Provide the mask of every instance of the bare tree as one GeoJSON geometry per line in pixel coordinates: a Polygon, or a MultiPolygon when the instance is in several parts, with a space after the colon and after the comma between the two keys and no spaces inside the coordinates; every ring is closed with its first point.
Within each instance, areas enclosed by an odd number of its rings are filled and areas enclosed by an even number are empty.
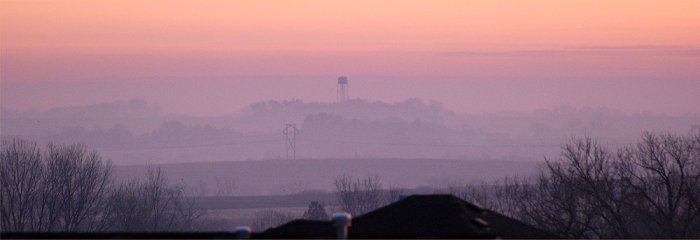
{"type": "Polygon", "coordinates": [[[36,224],[36,213],[40,208],[38,205],[42,181],[41,177],[44,169],[41,159],[41,152],[36,143],[30,141],[19,139],[8,140],[2,141],[2,149],[0,155],[0,183],[1,191],[0,220],[3,231],[34,231],[36,224]]]}
{"type": "Polygon", "coordinates": [[[284,224],[293,220],[297,218],[297,216],[289,213],[284,213],[279,211],[273,210],[264,210],[255,213],[256,217],[252,224],[252,229],[256,231],[264,231],[270,228],[278,226],[284,224]]]}
{"type": "Polygon", "coordinates": [[[556,159],[546,159],[546,165],[538,177],[522,178],[509,178],[489,184],[458,186],[452,186],[446,191],[457,196],[556,233],[563,237],[582,238],[695,238],[700,237],[700,174],[700,130],[685,136],[663,134],[645,133],[638,144],[615,151],[608,150],[591,138],[575,139],[564,145],[560,157],[556,159]]]}
{"type": "Polygon", "coordinates": [[[487,207],[567,237],[583,238],[700,238],[700,167],[700,132],[686,136],[646,133],[638,144],[614,152],[606,149],[592,138],[576,139],[564,145],[560,159],[547,159],[546,166],[537,178],[515,180],[507,179],[487,188],[471,188],[463,197],[485,203],[487,207]]]}
{"type": "Polygon", "coordinates": [[[146,182],[132,181],[121,184],[113,193],[111,197],[111,221],[113,225],[113,231],[143,231],[152,232],[175,231],[181,231],[194,230],[190,227],[203,216],[203,212],[196,208],[192,198],[187,198],[182,187],[168,185],[164,175],[160,169],[149,168],[147,175],[146,182]]]}
{"type": "Polygon", "coordinates": [[[122,231],[126,232],[135,231],[141,231],[145,229],[146,222],[141,213],[145,208],[142,200],[140,183],[136,181],[129,181],[131,182],[123,183],[115,188],[110,197],[109,221],[112,225],[109,231],[122,231]]]}
{"type": "Polygon", "coordinates": [[[317,201],[311,201],[309,205],[307,210],[304,212],[303,217],[304,219],[313,220],[328,220],[330,219],[328,214],[326,211],[325,206],[326,205],[321,202],[317,201]]]}
{"type": "Polygon", "coordinates": [[[512,203],[512,205],[502,204],[497,206],[495,210],[507,213],[513,217],[550,231],[564,237],[573,238],[588,238],[599,237],[598,226],[594,226],[595,210],[586,201],[586,194],[571,187],[565,179],[553,177],[544,172],[535,179],[522,179],[518,181],[505,181],[502,186],[496,188],[508,190],[497,190],[503,193],[494,197],[500,202],[512,203]]]}
{"type": "Polygon", "coordinates": [[[562,206],[564,210],[569,210],[567,222],[573,227],[580,225],[577,230],[582,232],[591,231],[594,236],[621,238],[635,237],[633,229],[626,223],[632,220],[627,218],[630,214],[624,206],[625,201],[628,201],[627,189],[620,185],[618,175],[615,170],[616,162],[613,155],[596,141],[590,138],[574,140],[570,143],[563,146],[561,158],[557,160],[547,160],[547,172],[541,181],[548,181],[554,184],[563,186],[565,191],[560,194],[568,204],[562,206]],[[568,206],[575,203],[577,206],[568,206]]]}
{"type": "Polygon", "coordinates": [[[361,179],[357,179],[347,176],[343,176],[336,179],[334,183],[336,190],[336,196],[342,209],[356,216],[369,212],[380,207],[382,203],[382,187],[378,176],[371,176],[361,179]]]}
{"type": "Polygon", "coordinates": [[[215,177],[216,189],[215,196],[230,196],[232,195],[234,190],[235,190],[235,182],[231,179],[227,177],[223,179],[222,179],[218,177],[216,179],[215,177]]]}
{"type": "Polygon", "coordinates": [[[0,164],[2,192],[2,219],[3,228],[12,231],[99,231],[104,225],[103,211],[111,176],[111,165],[103,161],[97,152],[87,150],[84,145],[69,145],[59,146],[50,144],[43,156],[35,142],[18,139],[3,142],[2,151],[2,160],[0,164]]]}
{"type": "Polygon", "coordinates": [[[388,205],[398,201],[402,199],[400,198],[405,194],[405,190],[401,188],[395,187],[389,187],[389,189],[385,191],[384,192],[384,201],[382,205],[388,205]]]}
{"type": "Polygon", "coordinates": [[[194,205],[192,198],[186,198],[182,187],[167,185],[164,177],[160,170],[149,170],[146,182],[136,181],[115,185],[112,179],[111,164],[102,160],[97,152],[88,150],[84,145],[59,145],[49,144],[43,152],[35,142],[21,139],[3,140],[0,158],[0,185],[1,189],[0,220],[2,231],[23,232],[70,232],[123,231],[166,231],[189,230],[193,224],[202,214],[194,205]]]}
{"type": "Polygon", "coordinates": [[[103,161],[100,155],[94,151],[88,151],[84,145],[66,145],[60,146],[49,144],[45,161],[47,171],[44,175],[43,201],[44,209],[43,213],[49,216],[46,226],[46,230],[53,230],[73,232],[80,231],[100,231],[104,226],[102,212],[106,207],[106,202],[111,180],[111,164],[103,161]]]}
{"type": "Polygon", "coordinates": [[[697,199],[699,195],[698,191],[700,184],[700,157],[695,149],[697,136],[678,136],[667,134],[661,135],[646,133],[643,137],[641,142],[634,147],[621,150],[619,154],[618,170],[622,186],[629,190],[630,198],[637,201],[626,201],[627,205],[641,221],[640,227],[649,233],[651,237],[681,238],[696,237],[700,236],[699,224],[700,210],[697,199]]]}

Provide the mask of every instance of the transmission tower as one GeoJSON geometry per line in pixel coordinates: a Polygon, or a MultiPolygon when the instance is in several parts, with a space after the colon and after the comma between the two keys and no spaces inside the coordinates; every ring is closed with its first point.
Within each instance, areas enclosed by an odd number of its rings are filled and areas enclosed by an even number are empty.
{"type": "Polygon", "coordinates": [[[296,159],[296,145],[297,135],[299,135],[299,131],[296,126],[296,124],[286,124],[285,128],[283,131],[284,137],[285,135],[286,151],[286,159],[296,159]]]}

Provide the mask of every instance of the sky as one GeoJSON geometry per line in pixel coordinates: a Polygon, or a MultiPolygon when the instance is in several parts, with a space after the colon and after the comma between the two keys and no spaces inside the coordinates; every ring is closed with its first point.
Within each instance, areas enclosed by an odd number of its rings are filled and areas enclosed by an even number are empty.
{"type": "Polygon", "coordinates": [[[468,113],[511,111],[527,111],[564,105],[579,107],[607,107],[627,112],[700,115],[700,1],[597,1],[593,0],[471,1],[160,1],[110,1],[58,1],[2,0],[0,4],[0,97],[3,107],[38,110],[70,105],[81,105],[139,98],[159,104],[165,112],[203,116],[231,114],[256,101],[299,98],[308,101],[334,101],[336,96],[335,79],[342,74],[350,78],[350,97],[393,102],[412,97],[438,100],[454,111],[468,113]]]}

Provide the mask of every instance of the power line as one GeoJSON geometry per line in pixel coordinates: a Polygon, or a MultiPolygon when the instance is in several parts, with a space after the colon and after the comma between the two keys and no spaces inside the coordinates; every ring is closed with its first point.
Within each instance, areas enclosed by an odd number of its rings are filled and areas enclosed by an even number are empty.
{"type": "Polygon", "coordinates": [[[148,147],[136,148],[128,148],[128,146],[121,146],[125,148],[125,149],[114,148],[114,144],[112,148],[103,148],[99,146],[94,146],[97,148],[101,148],[100,151],[130,151],[151,150],[155,150],[178,149],[200,148],[213,147],[219,147],[237,145],[255,144],[264,143],[279,142],[282,140],[276,139],[260,139],[262,140],[248,141],[242,141],[222,143],[201,144],[189,145],[163,146],[148,147]]]}
{"type": "MultiPolygon", "coordinates": [[[[396,146],[419,147],[497,147],[520,148],[524,148],[537,147],[541,148],[550,147],[554,148],[561,147],[561,144],[493,144],[461,144],[457,143],[451,144],[447,143],[443,144],[433,143],[423,143],[393,142],[371,141],[363,141],[343,140],[327,138],[312,138],[306,137],[301,140],[305,142],[326,143],[351,144],[371,145],[388,146],[396,146]]],[[[623,145],[622,143],[619,144],[623,145]]]]}
{"type": "MultiPolygon", "coordinates": [[[[328,144],[350,144],[367,145],[390,146],[417,147],[439,147],[443,148],[456,147],[464,147],[468,148],[483,147],[531,148],[554,148],[561,147],[561,144],[502,144],[485,144],[441,143],[437,140],[432,143],[404,142],[382,141],[350,140],[335,139],[333,138],[306,137],[302,139],[297,139],[300,132],[295,124],[286,124],[284,131],[283,129],[284,140],[280,139],[274,135],[268,134],[251,135],[239,138],[241,140],[223,143],[193,144],[181,145],[132,148],[128,146],[93,146],[103,151],[128,151],[151,150],[184,149],[231,146],[236,145],[244,145],[279,142],[284,141],[286,153],[287,159],[296,159],[297,155],[297,145],[299,141],[306,142],[328,144]]],[[[631,145],[634,143],[612,143],[612,145],[621,146],[631,145]]]]}

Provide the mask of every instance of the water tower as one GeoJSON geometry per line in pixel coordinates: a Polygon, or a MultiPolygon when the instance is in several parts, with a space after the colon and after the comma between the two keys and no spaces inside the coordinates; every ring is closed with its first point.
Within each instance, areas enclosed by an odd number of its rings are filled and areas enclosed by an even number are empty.
{"type": "Polygon", "coordinates": [[[340,102],[348,101],[349,97],[348,78],[345,76],[339,76],[337,80],[338,85],[337,86],[337,101],[340,102]]]}

